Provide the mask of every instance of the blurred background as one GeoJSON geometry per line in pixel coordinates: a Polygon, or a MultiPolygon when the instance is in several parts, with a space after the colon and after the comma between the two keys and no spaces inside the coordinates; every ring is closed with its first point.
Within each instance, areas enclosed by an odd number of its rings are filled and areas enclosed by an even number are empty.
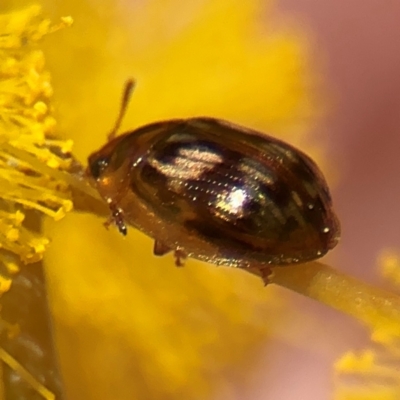
{"type": "MultiPolygon", "coordinates": [[[[128,130],[145,123],[180,116],[207,115],[228,119],[282,137],[312,155],[319,163],[332,187],[335,208],[342,222],[342,242],[325,260],[335,267],[375,284],[384,285],[379,273],[377,260],[383,249],[399,249],[400,228],[400,156],[400,112],[400,46],[400,3],[395,1],[359,0],[338,3],[334,0],[278,0],[274,1],[194,0],[190,2],[145,0],[103,1],[87,0],[43,1],[44,11],[54,19],[70,14],[75,20],[74,26],[47,38],[44,43],[48,69],[53,75],[54,103],[61,134],[75,141],[75,154],[84,163],[90,153],[100,147],[115,119],[124,80],[133,74],[139,83],[123,127],[128,130]]],[[[45,259],[59,351],[68,396],[72,399],[174,399],[259,400],[280,399],[319,400],[333,398],[333,364],[346,350],[368,347],[368,333],[354,320],[313,301],[275,287],[264,288],[258,280],[246,273],[189,261],[184,269],[175,269],[171,257],[156,259],[151,255],[152,242],[132,229],[125,241],[114,231],[104,231],[101,219],[91,215],[72,214],[60,222],[46,221],[46,233],[53,241],[45,259]]],[[[6,5],[6,9],[28,4],[22,0],[6,5]]]]}

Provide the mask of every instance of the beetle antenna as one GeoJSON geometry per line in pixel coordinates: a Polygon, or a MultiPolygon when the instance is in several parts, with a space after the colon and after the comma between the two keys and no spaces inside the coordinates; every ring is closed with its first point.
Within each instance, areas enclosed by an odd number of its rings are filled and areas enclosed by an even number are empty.
{"type": "Polygon", "coordinates": [[[113,128],[109,134],[108,135],[108,141],[109,141],[113,140],[116,136],[120,127],[122,121],[126,113],[127,108],[129,104],[133,91],[136,85],[136,83],[134,79],[128,79],[125,84],[123,94],[122,100],[119,112],[115,123],[113,128]]]}

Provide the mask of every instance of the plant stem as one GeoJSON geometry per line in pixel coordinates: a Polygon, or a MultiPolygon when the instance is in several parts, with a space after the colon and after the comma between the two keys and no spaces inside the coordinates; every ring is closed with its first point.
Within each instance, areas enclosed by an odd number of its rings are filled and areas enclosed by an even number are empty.
{"type": "MultiPolygon", "coordinates": [[[[319,262],[311,262],[306,264],[272,268],[273,272],[269,279],[270,283],[281,286],[318,301],[358,319],[375,331],[388,335],[400,336],[400,296],[365,283],[336,270],[331,267],[319,262]]],[[[260,275],[257,271],[251,270],[255,275],[260,275]]]]}

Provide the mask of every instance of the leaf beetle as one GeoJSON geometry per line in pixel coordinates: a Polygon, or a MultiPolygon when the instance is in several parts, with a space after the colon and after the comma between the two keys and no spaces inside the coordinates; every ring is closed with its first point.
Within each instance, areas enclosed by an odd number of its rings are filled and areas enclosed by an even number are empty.
{"type": "Polygon", "coordinates": [[[126,133],[116,136],[134,87],[134,80],[126,83],[121,109],[114,128],[106,145],[89,157],[87,172],[92,183],[108,204],[111,212],[109,224],[114,223],[122,234],[126,235],[128,223],[155,240],[154,254],[158,256],[174,251],[176,265],[181,265],[187,256],[214,264],[245,268],[254,267],[267,271],[271,265],[278,266],[310,261],[321,257],[338,243],[340,226],[332,207],[332,201],[326,181],[316,164],[303,152],[284,142],[268,135],[221,120],[207,117],[198,117],[155,122],[126,133]]]}

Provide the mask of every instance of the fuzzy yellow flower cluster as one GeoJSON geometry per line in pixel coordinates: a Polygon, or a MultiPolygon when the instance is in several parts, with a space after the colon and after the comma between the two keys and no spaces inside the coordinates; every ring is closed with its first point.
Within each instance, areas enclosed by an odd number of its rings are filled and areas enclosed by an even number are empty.
{"type": "Polygon", "coordinates": [[[400,398],[400,377],[398,367],[400,360],[400,348],[397,343],[397,347],[387,348],[379,348],[369,349],[359,352],[348,352],[336,363],[335,367],[340,383],[335,399],[340,400],[396,400],[400,398]]]}
{"type": "MultiPolygon", "coordinates": [[[[386,324],[377,324],[373,330],[371,337],[373,344],[371,348],[356,352],[352,351],[347,352],[335,365],[336,378],[338,383],[335,399],[340,400],[396,400],[400,398],[400,375],[399,371],[400,361],[400,334],[399,321],[390,321],[386,324]]],[[[393,283],[399,286],[400,280],[400,254],[394,251],[387,250],[382,253],[378,263],[383,275],[393,283]]]]}
{"type": "MultiPolygon", "coordinates": [[[[40,259],[48,243],[47,239],[31,229],[25,223],[26,211],[33,210],[59,219],[73,208],[65,182],[54,177],[52,170],[67,170],[71,164],[70,152],[72,142],[55,139],[53,136],[56,123],[49,103],[52,93],[49,73],[45,70],[43,53],[37,47],[37,41],[47,34],[71,23],[70,18],[64,18],[59,25],[52,25],[49,20],[40,18],[40,7],[34,6],[17,12],[0,15],[0,243],[1,247],[0,261],[9,273],[17,270],[18,260],[27,263],[34,262],[40,259]]],[[[0,292],[8,288],[10,281],[5,276],[1,282],[0,292]]]]}
{"type": "Polygon", "coordinates": [[[392,282],[400,288],[400,253],[393,250],[386,250],[383,251],[379,260],[379,265],[383,275],[388,281],[392,282]]]}

